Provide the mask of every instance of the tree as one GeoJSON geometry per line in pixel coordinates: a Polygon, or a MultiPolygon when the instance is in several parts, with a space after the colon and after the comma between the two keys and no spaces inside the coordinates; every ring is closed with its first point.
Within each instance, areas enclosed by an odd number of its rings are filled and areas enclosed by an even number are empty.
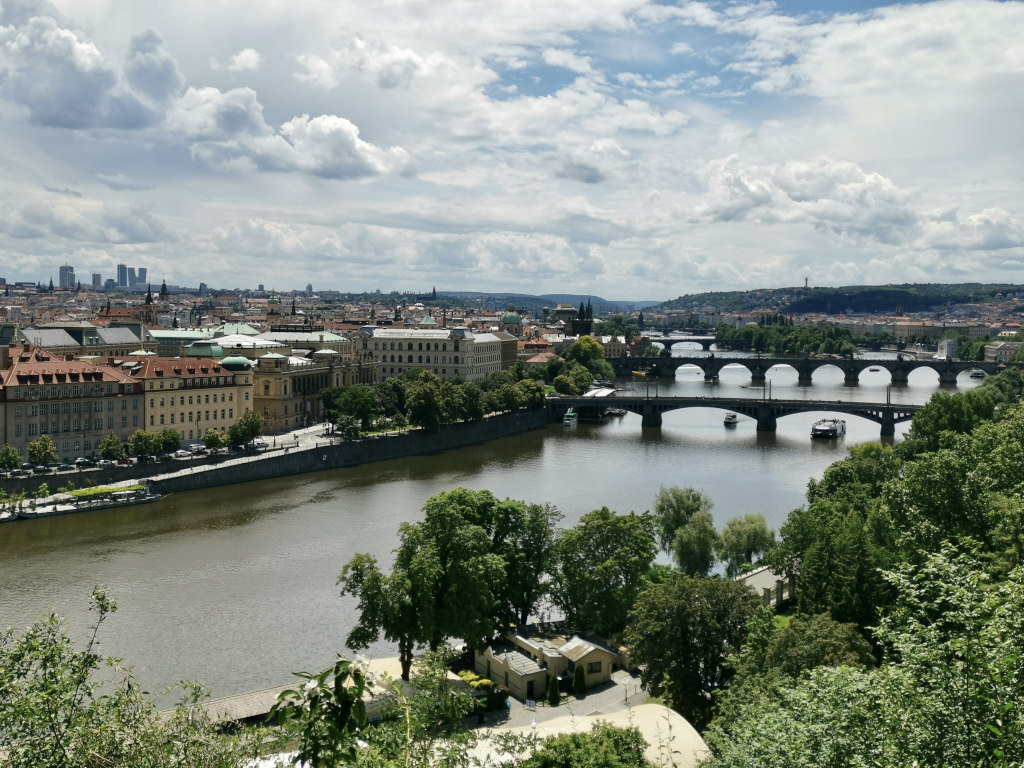
{"type": "Polygon", "coordinates": [[[162,430],[158,433],[158,447],[160,452],[165,453],[172,453],[181,448],[181,436],[179,431],[169,427],[162,430]]]}
{"type": "Polygon", "coordinates": [[[141,429],[137,430],[129,437],[128,444],[129,451],[137,456],[142,455],[151,455],[157,452],[158,448],[158,441],[156,433],[151,432],[141,429]]]}
{"type": "Polygon", "coordinates": [[[650,587],[641,594],[630,616],[624,639],[630,650],[632,660],[643,668],[643,683],[653,695],[664,695],[672,707],[700,729],[709,721],[711,712],[710,695],[728,683],[731,673],[725,662],[728,656],[738,653],[745,637],[747,623],[759,607],[759,601],[747,585],[731,580],[696,578],[677,573],[670,581],[650,587]]]}
{"type": "Polygon", "coordinates": [[[5,443],[0,448],[0,469],[7,470],[11,470],[19,468],[22,462],[21,457],[16,449],[9,444],[5,443]]]}
{"type": "Polygon", "coordinates": [[[183,687],[181,701],[168,713],[160,713],[132,677],[130,670],[98,653],[98,638],[102,623],[117,606],[98,589],[92,594],[92,608],[96,617],[84,649],[78,650],[59,619],[52,614],[16,636],[11,629],[0,635],[0,728],[4,765],[13,768],[59,767],[64,768],[91,768],[98,765],[240,768],[257,758],[264,733],[261,728],[244,737],[222,735],[210,720],[203,708],[195,706],[202,696],[200,689],[183,687]]]}
{"type": "Polygon", "coordinates": [[[228,443],[228,436],[224,433],[214,429],[209,429],[203,434],[202,441],[204,446],[211,452],[219,450],[225,447],[228,443]]]}
{"type": "Polygon", "coordinates": [[[768,526],[762,514],[747,514],[741,518],[737,517],[728,520],[719,537],[720,544],[718,552],[720,558],[726,562],[726,574],[731,577],[740,573],[744,565],[748,565],[774,545],[775,540],[774,533],[768,526]]]}
{"type": "Polygon", "coordinates": [[[126,455],[125,449],[121,440],[113,433],[108,433],[100,442],[98,448],[99,454],[101,458],[114,461],[121,459],[126,455]]]}
{"type": "Polygon", "coordinates": [[[687,524],[695,513],[702,511],[710,513],[714,503],[707,496],[693,488],[667,487],[662,486],[655,499],[654,512],[657,523],[657,532],[659,543],[664,551],[671,553],[677,530],[687,524]]]}
{"type": "Polygon", "coordinates": [[[376,400],[372,387],[364,384],[355,384],[342,390],[335,402],[334,409],[336,416],[350,416],[357,420],[360,429],[366,432],[370,429],[376,416],[376,400]]]}
{"type": "Polygon", "coordinates": [[[645,577],[657,551],[654,537],[655,521],[650,514],[617,515],[605,507],[584,515],[575,527],[563,532],[557,542],[557,563],[552,584],[552,602],[563,611],[567,621],[574,626],[606,636],[611,636],[625,627],[629,611],[646,584],[645,577]]]}
{"type": "Polygon", "coordinates": [[[442,424],[442,408],[439,382],[435,375],[432,380],[420,381],[410,384],[407,391],[407,402],[409,422],[429,432],[436,432],[442,424]]]}
{"type": "Polygon", "coordinates": [[[671,544],[671,551],[678,567],[685,574],[696,576],[707,576],[711,571],[716,561],[716,553],[721,543],[710,512],[702,509],[694,513],[686,524],[675,530],[675,536],[671,544]]]}
{"type": "Polygon", "coordinates": [[[414,653],[417,646],[428,639],[426,617],[421,609],[425,604],[418,601],[428,598],[420,592],[418,573],[396,566],[388,576],[380,570],[375,558],[368,554],[357,554],[344,567],[338,579],[342,595],[350,595],[358,599],[359,620],[346,637],[346,645],[355,650],[367,647],[382,635],[390,642],[397,643],[402,679],[409,681],[414,653]]]}
{"type": "Polygon", "coordinates": [[[30,462],[37,466],[44,465],[58,461],[56,449],[49,435],[43,435],[29,443],[27,451],[30,462]]]}
{"type": "Polygon", "coordinates": [[[228,441],[230,445],[237,446],[244,445],[252,441],[262,433],[264,422],[263,416],[253,411],[249,411],[241,415],[236,422],[229,427],[228,432],[228,441]]]}
{"type": "Polygon", "coordinates": [[[590,336],[584,335],[567,347],[563,352],[562,356],[567,362],[576,363],[587,369],[591,376],[595,378],[606,379],[614,378],[614,371],[609,363],[605,359],[603,346],[590,336]]]}
{"type": "Polygon", "coordinates": [[[598,722],[588,731],[559,734],[545,738],[535,753],[517,763],[522,768],[651,768],[645,756],[647,744],[637,727],[619,728],[603,722],[598,722]]]}
{"type": "Polygon", "coordinates": [[[574,669],[573,678],[573,695],[578,698],[582,698],[586,692],[586,680],[584,667],[580,664],[576,664],[574,669]]]}
{"type": "Polygon", "coordinates": [[[548,705],[554,707],[559,705],[560,701],[559,683],[558,678],[554,675],[548,674],[548,681],[546,697],[548,705]]]}

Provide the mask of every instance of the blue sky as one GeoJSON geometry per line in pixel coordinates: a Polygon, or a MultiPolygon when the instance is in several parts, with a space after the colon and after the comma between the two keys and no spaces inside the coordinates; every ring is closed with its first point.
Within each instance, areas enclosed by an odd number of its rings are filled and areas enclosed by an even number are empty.
{"type": "Polygon", "coordinates": [[[0,277],[46,281],[66,261],[80,277],[112,275],[118,262],[148,267],[150,278],[176,284],[353,290],[430,289],[589,293],[615,299],[663,299],[694,291],[777,286],[973,280],[1024,282],[1024,168],[1018,135],[1024,112],[1024,3],[963,0],[899,4],[780,2],[647,2],[643,0],[437,0],[141,3],[124,0],[0,1],[0,277]]]}

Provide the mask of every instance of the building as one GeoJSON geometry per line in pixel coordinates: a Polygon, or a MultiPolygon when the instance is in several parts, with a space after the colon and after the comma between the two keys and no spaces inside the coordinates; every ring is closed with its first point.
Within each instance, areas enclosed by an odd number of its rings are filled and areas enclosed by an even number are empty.
{"type": "Polygon", "coordinates": [[[1010,362],[1014,354],[1022,347],[1024,347],[1024,342],[997,341],[989,344],[986,344],[984,348],[984,358],[985,362],[989,362],[1006,363],[1010,362]]]}
{"type": "Polygon", "coordinates": [[[28,445],[42,435],[49,435],[60,457],[66,460],[95,453],[102,439],[111,433],[125,443],[132,433],[144,424],[144,409],[141,383],[118,368],[76,360],[66,360],[47,351],[28,346],[0,347],[0,376],[2,380],[0,403],[2,441],[11,445],[26,458],[28,445]]]}
{"type": "Polygon", "coordinates": [[[71,290],[76,287],[76,281],[73,267],[66,265],[59,266],[59,287],[62,289],[71,290]]]}
{"type": "Polygon", "coordinates": [[[253,394],[254,410],[264,417],[264,432],[273,434],[321,422],[324,418],[323,403],[320,393],[324,388],[345,386],[356,382],[350,379],[354,369],[343,362],[340,353],[326,349],[314,353],[311,357],[297,357],[272,352],[263,355],[256,360],[253,372],[253,394]]]}
{"type": "Polygon", "coordinates": [[[505,340],[492,333],[475,333],[466,328],[383,328],[374,326],[360,329],[357,344],[360,351],[368,353],[380,364],[380,379],[401,375],[410,370],[420,369],[432,372],[441,378],[459,378],[477,384],[491,373],[502,369],[502,351],[505,340]]]}
{"type": "Polygon", "coordinates": [[[242,415],[252,409],[252,364],[244,357],[231,357],[220,360],[209,358],[165,358],[149,356],[141,356],[116,361],[122,371],[140,383],[145,396],[144,415],[144,429],[160,432],[168,427],[178,431],[183,442],[197,442],[208,429],[224,432],[242,415]]]}
{"type": "Polygon", "coordinates": [[[117,276],[116,281],[116,286],[119,288],[126,288],[129,286],[128,279],[128,266],[123,264],[117,264],[116,271],[117,276]]]}
{"type": "Polygon", "coordinates": [[[95,292],[101,290],[103,285],[102,281],[102,277],[100,273],[92,273],[92,288],[95,292]]]}
{"type": "Polygon", "coordinates": [[[588,640],[575,635],[568,639],[559,631],[530,631],[527,627],[522,634],[511,632],[501,639],[490,643],[481,651],[476,652],[474,666],[477,673],[508,689],[518,699],[535,699],[545,696],[548,675],[558,678],[563,689],[570,686],[577,666],[583,666],[586,688],[592,688],[608,682],[615,667],[624,664],[619,654],[592,640],[588,640]]]}

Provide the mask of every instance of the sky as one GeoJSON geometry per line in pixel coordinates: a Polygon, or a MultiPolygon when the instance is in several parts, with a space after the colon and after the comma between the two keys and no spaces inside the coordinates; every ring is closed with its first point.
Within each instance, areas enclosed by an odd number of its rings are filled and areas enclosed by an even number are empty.
{"type": "Polygon", "coordinates": [[[971,281],[1024,283],[1024,2],[953,0],[886,5],[866,2],[651,2],[647,0],[225,0],[0,0],[0,278],[46,282],[68,263],[85,284],[94,272],[114,278],[117,263],[146,268],[153,284],[292,290],[468,291],[590,294],[613,300],[662,300],[693,292],[768,287],[971,281]]]}

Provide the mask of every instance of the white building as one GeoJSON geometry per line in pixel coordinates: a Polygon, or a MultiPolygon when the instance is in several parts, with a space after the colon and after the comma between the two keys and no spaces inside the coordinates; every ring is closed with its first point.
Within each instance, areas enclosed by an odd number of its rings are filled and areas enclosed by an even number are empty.
{"type": "Polygon", "coordinates": [[[466,328],[393,328],[367,327],[360,331],[357,343],[359,350],[371,354],[379,363],[381,379],[397,376],[413,369],[420,369],[432,372],[441,378],[459,377],[470,382],[479,382],[488,375],[502,369],[502,340],[493,333],[475,333],[466,328]]]}

